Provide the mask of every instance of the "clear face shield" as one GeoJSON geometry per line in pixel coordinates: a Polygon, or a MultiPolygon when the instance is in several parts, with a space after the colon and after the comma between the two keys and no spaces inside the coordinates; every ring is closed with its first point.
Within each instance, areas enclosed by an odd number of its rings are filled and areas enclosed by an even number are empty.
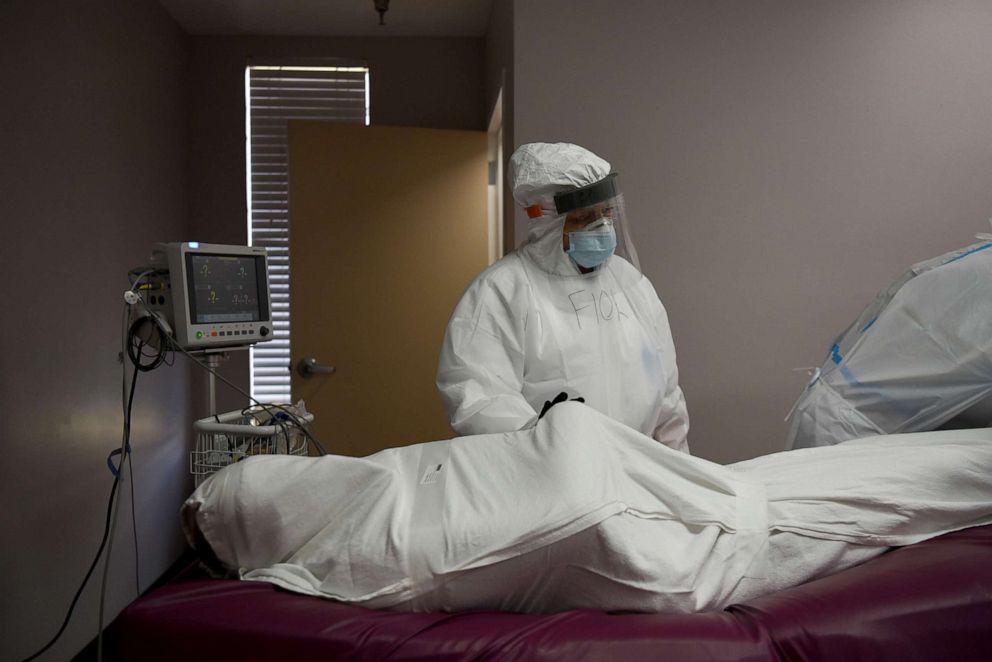
{"type": "Polygon", "coordinates": [[[565,216],[562,242],[564,251],[583,272],[594,269],[604,263],[613,254],[627,261],[640,271],[639,262],[630,235],[629,225],[626,217],[623,197],[616,184],[617,173],[612,173],[598,182],[575,190],[557,194],[554,199],[557,213],[565,216]]]}

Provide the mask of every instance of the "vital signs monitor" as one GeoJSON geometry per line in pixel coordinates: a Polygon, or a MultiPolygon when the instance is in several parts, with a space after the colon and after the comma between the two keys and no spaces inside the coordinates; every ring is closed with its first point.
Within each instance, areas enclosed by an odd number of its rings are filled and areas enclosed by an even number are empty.
{"type": "Polygon", "coordinates": [[[272,340],[273,328],[268,271],[268,257],[265,247],[260,247],[183,242],[157,245],[152,257],[161,274],[167,268],[168,278],[151,278],[152,287],[143,291],[142,295],[149,310],[164,319],[172,328],[176,342],[185,349],[240,346],[272,340]]]}

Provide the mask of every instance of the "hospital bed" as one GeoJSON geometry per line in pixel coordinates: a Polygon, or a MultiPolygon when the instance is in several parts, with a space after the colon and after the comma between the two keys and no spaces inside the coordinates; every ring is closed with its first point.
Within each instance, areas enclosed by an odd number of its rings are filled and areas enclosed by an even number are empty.
{"type": "Polygon", "coordinates": [[[186,659],[235,660],[269,659],[304,660],[723,660],[992,660],[992,525],[958,531],[893,551],[846,571],[717,611],[685,615],[607,613],[594,610],[573,610],[544,616],[492,612],[448,613],[397,613],[367,609],[283,591],[267,583],[209,579],[193,568],[174,581],[139,598],[122,612],[108,631],[112,659],[148,661],[186,659]]]}

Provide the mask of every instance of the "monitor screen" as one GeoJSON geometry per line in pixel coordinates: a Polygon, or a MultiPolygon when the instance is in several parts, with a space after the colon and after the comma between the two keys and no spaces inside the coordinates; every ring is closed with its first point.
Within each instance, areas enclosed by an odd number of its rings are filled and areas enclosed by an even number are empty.
{"type": "Polygon", "coordinates": [[[186,252],[186,261],[190,322],[194,324],[212,324],[238,322],[254,322],[264,320],[269,317],[264,257],[248,255],[223,255],[186,252]]]}

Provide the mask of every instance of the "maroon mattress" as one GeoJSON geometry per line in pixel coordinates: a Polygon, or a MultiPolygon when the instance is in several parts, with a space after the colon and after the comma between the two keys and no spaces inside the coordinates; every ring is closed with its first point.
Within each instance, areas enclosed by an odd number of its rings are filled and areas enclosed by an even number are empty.
{"type": "Polygon", "coordinates": [[[991,525],[960,531],[894,551],[847,571],[715,612],[687,615],[621,614],[579,610],[541,616],[491,612],[409,614],[370,610],[279,590],[268,584],[230,580],[184,579],[152,591],[125,608],[108,632],[113,659],[150,661],[187,659],[232,660],[623,660],[867,660],[992,660],[992,529],[991,525]]]}

